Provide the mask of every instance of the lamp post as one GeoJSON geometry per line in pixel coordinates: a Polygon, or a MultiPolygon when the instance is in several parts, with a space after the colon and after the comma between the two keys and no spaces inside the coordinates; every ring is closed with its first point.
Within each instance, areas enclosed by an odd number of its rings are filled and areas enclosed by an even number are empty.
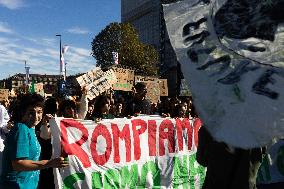
{"type": "Polygon", "coordinates": [[[62,64],[64,64],[62,60],[62,49],[61,36],[62,35],[58,34],[55,36],[59,37],[60,41],[59,48],[60,56],[59,60],[60,66],[60,80],[58,84],[58,93],[59,95],[63,93],[62,92],[64,89],[65,85],[64,76],[63,69],[64,65],[62,64]]]}
{"type": "Polygon", "coordinates": [[[60,41],[59,48],[60,56],[59,60],[60,66],[60,74],[62,77],[63,73],[63,65],[64,67],[62,60],[61,61],[62,57],[62,47],[61,38],[61,34],[58,34],[55,36],[59,37],[60,41]]]}

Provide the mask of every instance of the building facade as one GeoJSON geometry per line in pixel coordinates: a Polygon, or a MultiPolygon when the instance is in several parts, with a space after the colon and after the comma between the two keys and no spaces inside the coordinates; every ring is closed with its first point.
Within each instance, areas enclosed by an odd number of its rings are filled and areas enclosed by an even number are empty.
{"type": "Polygon", "coordinates": [[[160,57],[159,68],[160,66],[160,77],[168,79],[169,96],[175,96],[179,94],[180,78],[181,76],[176,56],[169,39],[163,17],[162,4],[162,0],[121,0],[121,17],[123,23],[131,23],[135,27],[138,32],[140,40],[144,43],[154,46],[159,53],[160,57]]]}
{"type": "MultiPolygon", "coordinates": [[[[33,83],[31,82],[34,81],[34,83],[43,83],[45,93],[51,93],[49,94],[56,92],[57,90],[58,81],[60,80],[61,76],[59,75],[46,75],[34,74],[30,74],[29,77],[29,83],[33,83]]],[[[1,88],[5,88],[10,90],[11,91],[12,90],[16,92],[21,92],[25,89],[25,85],[26,75],[24,74],[18,73],[20,74],[16,74],[8,78],[1,80],[0,83],[1,88]]]]}

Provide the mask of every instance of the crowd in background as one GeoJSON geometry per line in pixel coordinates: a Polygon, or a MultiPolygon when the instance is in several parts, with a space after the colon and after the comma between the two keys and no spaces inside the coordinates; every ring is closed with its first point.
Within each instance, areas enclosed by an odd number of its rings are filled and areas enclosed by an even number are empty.
{"type": "MultiPolygon", "coordinates": [[[[85,89],[82,89],[81,94],[77,96],[51,97],[47,97],[45,101],[45,114],[52,114],[50,115],[61,117],[85,119],[97,121],[101,119],[135,116],[140,114],[153,115],[160,115],[164,117],[186,117],[190,118],[196,116],[192,102],[192,98],[187,96],[185,97],[160,97],[159,101],[155,103],[146,98],[147,89],[146,85],[142,83],[137,83],[131,92],[117,91],[109,90],[91,100],[86,97],[85,89]]],[[[8,111],[9,115],[12,115],[16,108],[17,98],[10,98],[12,99],[0,102],[3,107],[8,111]]],[[[21,95],[18,95],[18,99],[22,96],[21,95]]]]}

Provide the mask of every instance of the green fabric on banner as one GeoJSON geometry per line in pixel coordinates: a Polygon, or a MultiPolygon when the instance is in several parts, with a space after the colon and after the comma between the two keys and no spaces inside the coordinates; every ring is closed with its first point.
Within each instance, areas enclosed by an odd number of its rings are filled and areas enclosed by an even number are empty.
{"type": "Polygon", "coordinates": [[[92,175],[92,188],[103,188],[102,177],[101,173],[99,172],[93,172],[92,175]]]}
{"type": "Polygon", "coordinates": [[[206,169],[202,166],[197,163],[196,158],[196,154],[194,154],[189,156],[189,166],[190,178],[189,183],[190,181],[190,188],[195,188],[194,183],[195,185],[196,176],[200,177],[199,178],[199,187],[201,188],[204,182],[206,174],[206,169]]]}
{"type": "Polygon", "coordinates": [[[64,179],[64,184],[63,189],[75,189],[73,185],[79,180],[84,180],[85,178],[85,174],[83,173],[76,173],[74,174],[73,174],[69,176],[64,179]]]}
{"type": "Polygon", "coordinates": [[[104,189],[118,189],[120,188],[119,183],[119,174],[118,170],[113,169],[109,169],[109,171],[108,169],[104,175],[104,189]]]}
{"type": "Polygon", "coordinates": [[[174,157],[174,171],[173,184],[173,188],[179,188],[180,185],[182,185],[184,189],[188,188],[189,177],[188,168],[188,158],[186,155],[182,157],[182,161],[179,157],[174,157]]]}
{"type": "Polygon", "coordinates": [[[131,168],[130,172],[128,166],[123,167],[120,171],[121,179],[121,188],[125,188],[127,187],[131,188],[135,188],[135,187],[138,182],[138,166],[139,165],[135,164],[131,166],[131,168]]]}
{"type": "Polygon", "coordinates": [[[158,165],[156,164],[152,161],[145,163],[142,168],[142,172],[141,176],[140,185],[138,188],[140,188],[140,186],[143,188],[147,188],[146,183],[147,174],[150,172],[152,173],[153,179],[153,185],[154,187],[152,188],[160,188],[160,171],[158,165]]]}

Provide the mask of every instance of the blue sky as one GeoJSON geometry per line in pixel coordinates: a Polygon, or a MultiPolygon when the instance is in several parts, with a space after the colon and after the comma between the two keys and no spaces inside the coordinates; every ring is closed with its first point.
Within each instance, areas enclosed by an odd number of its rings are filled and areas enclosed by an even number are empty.
{"type": "Polygon", "coordinates": [[[120,22],[121,18],[121,9],[120,0],[0,0],[0,79],[6,78],[17,73],[25,73],[24,64],[25,59],[30,69],[30,73],[49,74],[59,74],[59,37],[55,37],[57,33],[62,35],[62,45],[66,45],[70,46],[65,55],[65,59],[67,63],[67,75],[78,73],[85,72],[95,67],[96,60],[91,55],[91,42],[94,37],[111,22],[120,22]]]}

